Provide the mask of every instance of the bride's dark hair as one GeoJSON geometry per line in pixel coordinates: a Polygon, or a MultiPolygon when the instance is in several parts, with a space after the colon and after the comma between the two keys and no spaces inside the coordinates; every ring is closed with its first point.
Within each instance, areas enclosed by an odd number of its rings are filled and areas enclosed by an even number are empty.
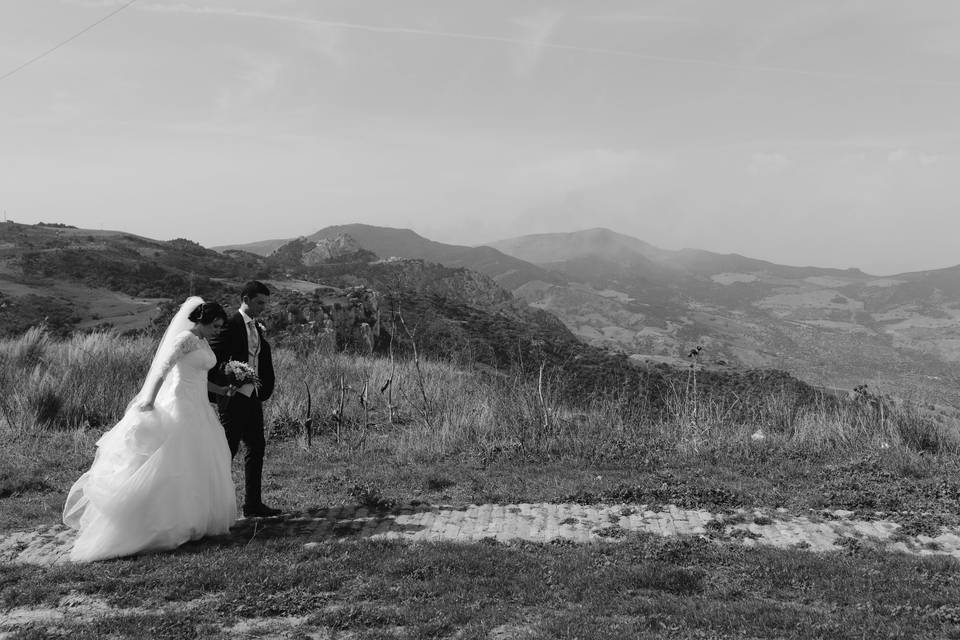
{"type": "Polygon", "coordinates": [[[189,321],[205,325],[208,325],[218,318],[227,321],[227,315],[223,307],[218,302],[204,302],[193,310],[188,317],[189,321]]]}

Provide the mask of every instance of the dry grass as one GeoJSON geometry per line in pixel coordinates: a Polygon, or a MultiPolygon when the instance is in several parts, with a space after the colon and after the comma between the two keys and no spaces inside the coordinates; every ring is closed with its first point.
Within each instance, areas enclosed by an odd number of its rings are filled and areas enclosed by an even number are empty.
{"type": "MultiPolygon", "coordinates": [[[[543,381],[525,379],[486,369],[462,369],[445,362],[421,361],[419,372],[412,361],[288,349],[279,346],[275,358],[280,384],[267,409],[267,422],[276,436],[294,435],[309,416],[319,431],[335,434],[337,443],[351,451],[365,447],[372,433],[387,434],[399,459],[420,459],[464,453],[492,456],[501,451],[546,458],[571,458],[597,462],[649,444],[685,451],[744,449],[761,445],[787,454],[889,450],[954,455],[960,448],[960,430],[957,423],[927,416],[913,405],[861,392],[845,403],[822,401],[800,406],[787,396],[770,393],[763,397],[692,395],[689,388],[671,389],[665,403],[669,410],[653,415],[629,400],[629,388],[610,395],[578,400],[563,397],[547,371],[543,381]],[[750,405],[749,420],[734,421],[731,416],[744,415],[743,406],[750,405]],[[306,415],[308,393],[312,400],[312,416],[306,415]]],[[[95,333],[58,340],[35,328],[16,339],[0,341],[0,415],[5,429],[14,433],[110,427],[141,384],[155,345],[148,339],[121,337],[111,333],[95,333]]]]}
{"type": "Polygon", "coordinates": [[[55,340],[41,329],[31,329],[18,339],[0,341],[0,388],[4,389],[0,405],[7,428],[17,432],[48,428],[65,429],[106,426],[117,420],[136,391],[149,364],[153,345],[146,339],[121,338],[111,333],[95,333],[80,335],[64,340],[55,340]]]}
{"type": "MultiPolygon", "coordinates": [[[[265,486],[270,500],[286,508],[369,499],[480,502],[529,501],[650,501],[722,508],[738,506],[787,506],[793,509],[827,508],[953,513],[960,508],[960,489],[952,480],[960,468],[958,426],[949,420],[936,421],[907,404],[896,404],[865,394],[843,403],[826,400],[800,405],[786,394],[768,393],[763,396],[692,394],[679,387],[654,412],[632,400],[646,395],[627,388],[610,395],[576,399],[564,395],[547,371],[543,382],[478,367],[464,369],[445,362],[421,361],[419,374],[413,362],[280,347],[275,357],[280,383],[273,398],[266,404],[269,444],[265,486]],[[303,438],[308,390],[312,400],[313,444],[309,448],[303,438]]],[[[139,386],[155,346],[149,341],[102,333],[57,340],[33,330],[16,340],[0,341],[0,438],[0,498],[5,501],[0,530],[49,521],[59,513],[63,494],[89,464],[97,437],[117,420],[139,386]]]]}
{"type": "MultiPolygon", "coordinates": [[[[824,401],[800,406],[784,394],[760,397],[692,395],[674,388],[664,414],[630,402],[632,391],[579,400],[562,396],[548,372],[544,384],[484,369],[421,361],[422,383],[412,362],[283,348],[275,350],[280,383],[266,413],[274,441],[269,444],[264,486],[270,503],[291,510],[356,501],[526,502],[564,500],[690,504],[711,508],[734,505],[892,509],[928,500],[921,510],[956,512],[956,484],[943,485],[956,470],[957,425],[863,394],[846,403],[824,401]],[[317,438],[309,450],[296,445],[310,391],[317,438]],[[749,402],[749,419],[733,420],[749,402]]],[[[294,633],[352,633],[359,637],[491,637],[491,630],[515,623],[513,636],[538,638],[703,637],[960,637],[955,604],[960,582],[953,560],[903,558],[863,552],[827,555],[720,546],[696,539],[631,538],[613,545],[479,545],[324,544],[309,552],[298,537],[271,538],[260,535],[236,547],[213,540],[186,546],[174,553],[93,565],[46,568],[5,565],[0,608],[52,605],[82,594],[106,598],[119,613],[59,621],[56,628],[75,637],[233,637],[235,624],[262,619],[279,626],[287,615],[303,619],[294,633]]],[[[56,341],[38,330],[0,344],[0,438],[0,533],[57,519],[67,487],[89,464],[95,439],[117,419],[140,384],[155,345],[149,341],[99,333],[56,341]]],[[[37,621],[14,637],[49,637],[49,623],[37,621]]],[[[939,527],[935,512],[921,519],[939,527]]]]}

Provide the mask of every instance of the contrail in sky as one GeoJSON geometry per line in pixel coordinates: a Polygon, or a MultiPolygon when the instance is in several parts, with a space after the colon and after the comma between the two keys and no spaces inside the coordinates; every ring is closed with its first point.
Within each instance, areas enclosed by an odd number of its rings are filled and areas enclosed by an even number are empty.
{"type": "Polygon", "coordinates": [[[381,26],[359,23],[327,20],[302,16],[294,16],[251,11],[241,11],[208,7],[199,7],[180,4],[176,5],[140,5],[144,10],[220,15],[324,26],[376,33],[424,36],[428,37],[491,42],[538,47],[548,49],[624,57],[651,62],[695,65],[732,70],[793,74],[826,79],[853,80],[904,85],[921,85],[947,87],[960,87],[960,81],[922,80],[909,80],[894,78],[784,67],[724,62],[708,59],[658,55],[613,48],[571,45],[548,41],[537,42],[527,39],[493,35],[391,26],[381,26]]]}
{"type": "Polygon", "coordinates": [[[216,15],[323,26],[375,33],[423,36],[428,37],[501,43],[546,49],[631,58],[648,62],[693,65],[730,70],[789,74],[836,80],[851,80],[884,84],[895,84],[905,86],[934,86],[950,88],[960,87],[960,81],[907,79],[796,68],[726,62],[707,59],[649,54],[631,50],[563,44],[547,40],[539,41],[514,37],[392,26],[383,26],[315,18],[191,5],[183,3],[162,5],[141,3],[138,7],[146,11],[216,15]]]}

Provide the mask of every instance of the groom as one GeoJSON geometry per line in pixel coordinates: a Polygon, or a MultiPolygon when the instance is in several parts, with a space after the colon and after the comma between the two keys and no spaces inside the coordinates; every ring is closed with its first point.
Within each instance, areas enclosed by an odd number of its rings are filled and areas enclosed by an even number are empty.
{"type": "Polygon", "coordinates": [[[264,335],[263,326],[256,319],[265,311],[271,291],[260,281],[252,281],[245,284],[241,292],[241,303],[238,311],[230,316],[219,335],[211,343],[219,364],[211,370],[210,376],[219,384],[226,384],[221,368],[229,359],[247,363],[257,372],[261,386],[249,397],[236,392],[220,413],[231,454],[235,456],[242,441],[245,447],[244,469],[245,473],[245,500],[242,513],[247,517],[267,517],[277,515],[282,511],[265,506],[261,494],[262,474],[265,445],[263,406],[274,390],[275,379],[270,347],[264,335]]]}

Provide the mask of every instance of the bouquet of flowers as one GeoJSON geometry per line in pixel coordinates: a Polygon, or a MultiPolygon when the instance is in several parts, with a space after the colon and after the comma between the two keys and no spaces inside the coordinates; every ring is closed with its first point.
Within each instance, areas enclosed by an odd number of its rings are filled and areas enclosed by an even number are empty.
{"type": "Polygon", "coordinates": [[[237,391],[248,397],[252,395],[254,391],[260,389],[260,380],[252,367],[247,363],[235,360],[230,360],[222,365],[222,370],[227,380],[227,384],[237,387],[237,391]]]}

